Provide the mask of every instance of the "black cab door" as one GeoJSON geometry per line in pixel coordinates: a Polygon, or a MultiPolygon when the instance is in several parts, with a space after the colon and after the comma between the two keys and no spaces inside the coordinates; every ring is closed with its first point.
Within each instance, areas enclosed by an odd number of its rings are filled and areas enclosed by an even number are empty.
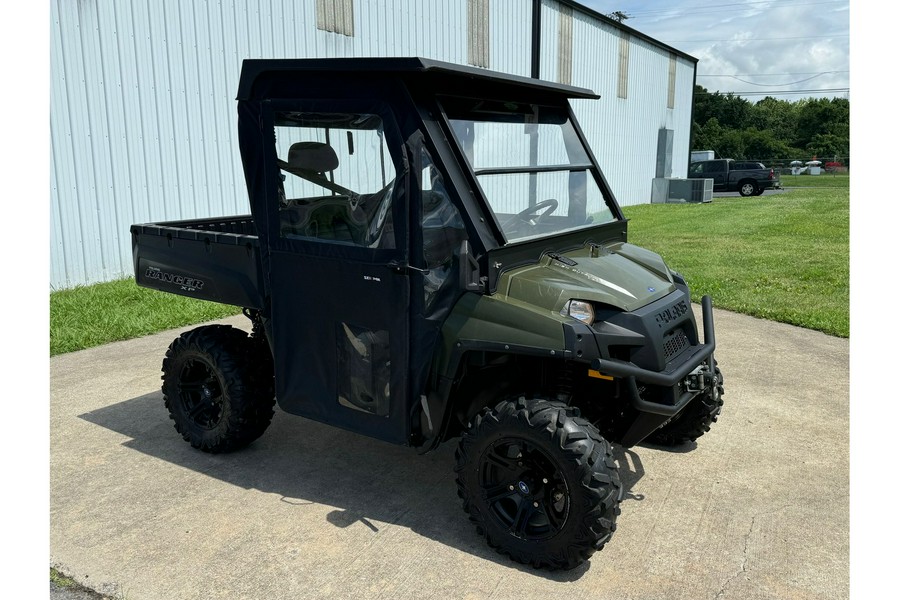
{"type": "Polygon", "coordinates": [[[269,172],[279,174],[268,204],[268,254],[265,266],[271,298],[271,331],[275,363],[276,399],[283,410],[396,443],[405,443],[408,438],[408,376],[410,357],[410,273],[399,266],[408,264],[408,212],[409,180],[404,145],[390,109],[378,101],[281,101],[266,101],[262,114],[272,138],[265,158],[269,172]]]}

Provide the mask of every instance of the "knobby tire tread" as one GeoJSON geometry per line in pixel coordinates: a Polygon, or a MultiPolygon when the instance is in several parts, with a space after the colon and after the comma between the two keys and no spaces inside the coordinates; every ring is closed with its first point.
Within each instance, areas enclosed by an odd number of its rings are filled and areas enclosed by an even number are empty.
{"type": "Polygon", "coordinates": [[[693,442],[710,431],[712,425],[717,422],[723,406],[724,385],[720,370],[716,367],[718,397],[714,399],[708,394],[695,398],[676,419],[663,426],[648,437],[647,441],[653,444],[670,447],[679,446],[689,442],[693,442]]]}
{"type": "Polygon", "coordinates": [[[261,436],[270,424],[274,414],[274,384],[271,354],[264,342],[250,337],[243,331],[227,325],[209,325],[193,329],[176,338],[169,346],[162,367],[163,392],[165,405],[178,433],[194,447],[209,453],[230,452],[244,447],[261,436]],[[190,423],[178,407],[178,380],[183,361],[191,357],[200,358],[208,363],[217,371],[224,388],[222,393],[228,395],[226,413],[212,432],[204,433],[190,423]]]}
{"type": "Polygon", "coordinates": [[[491,547],[518,562],[550,570],[571,569],[583,563],[608,542],[616,528],[616,519],[620,512],[619,504],[623,493],[610,445],[590,422],[580,416],[578,409],[559,402],[540,398],[519,398],[500,402],[494,409],[486,409],[479,413],[463,435],[456,453],[457,488],[464,510],[491,547]],[[478,460],[476,445],[479,440],[517,424],[526,426],[527,430],[511,430],[516,434],[529,431],[538,438],[551,442],[558,459],[574,467],[578,494],[570,493],[573,521],[566,524],[552,544],[543,544],[539,541],[528,544],[510,543],[510,535],[491,525],[490,516],[483,513],[483,506],[478,500],[479,488],[471,483],[473,469],[478,460]]]}

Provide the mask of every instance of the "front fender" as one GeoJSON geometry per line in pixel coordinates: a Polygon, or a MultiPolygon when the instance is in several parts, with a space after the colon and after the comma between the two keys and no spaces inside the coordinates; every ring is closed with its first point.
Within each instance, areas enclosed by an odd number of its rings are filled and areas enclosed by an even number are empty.
{"type": "Polygon", "coordinates": [[[572,321],[568,317],[497,294],[491,296],[469,293],[460,298],[441,329],[441,343],[432,365],[431,391],[425,400],[428,404],[428,415],[431,422],[432,433],[424,451],[432,449],[445,437],[453,412],[450,395],[466,353],[479,351],[562,359],[574,354],[567,347],[564,324],[572,321]]]}

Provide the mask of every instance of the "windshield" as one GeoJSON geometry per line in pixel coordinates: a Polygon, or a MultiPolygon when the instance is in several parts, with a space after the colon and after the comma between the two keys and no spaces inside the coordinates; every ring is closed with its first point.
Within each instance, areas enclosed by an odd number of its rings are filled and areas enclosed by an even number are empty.
{"type": "Polygon", "coordinates": [[[486,199],[508,241],[516,241],[552,235],[616,220],[594,178],[590,159],[565,109],[527,104],[451,98],[442,101],[456,139],[474,172],[486,199]]]}

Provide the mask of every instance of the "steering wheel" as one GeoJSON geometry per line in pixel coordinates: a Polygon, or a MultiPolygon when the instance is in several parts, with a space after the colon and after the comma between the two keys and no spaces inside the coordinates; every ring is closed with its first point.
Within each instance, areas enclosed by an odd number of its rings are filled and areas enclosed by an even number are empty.
{"type": "Polygon", "coordinates": [[[529,207],[513,216],[504,223],[504,227],[516,232],[516,226],[521,224],[528,225],[534,228],[557,209],[559,205],[557,200],[551,198],[537,203],[529,207]],[[539,211],[543,209],[548,209],[537,217],[533,216],[539,211]]]}

